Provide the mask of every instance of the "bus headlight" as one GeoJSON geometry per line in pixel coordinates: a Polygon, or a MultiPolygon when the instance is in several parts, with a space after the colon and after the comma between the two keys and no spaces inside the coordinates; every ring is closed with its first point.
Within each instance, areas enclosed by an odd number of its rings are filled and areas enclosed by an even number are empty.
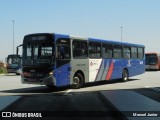
{"type": "Polygon", "coordinates": [[[50,74],[48,75],[53,75],[54,73],[54,71],[52,71],[48,73],[50,74]]]}

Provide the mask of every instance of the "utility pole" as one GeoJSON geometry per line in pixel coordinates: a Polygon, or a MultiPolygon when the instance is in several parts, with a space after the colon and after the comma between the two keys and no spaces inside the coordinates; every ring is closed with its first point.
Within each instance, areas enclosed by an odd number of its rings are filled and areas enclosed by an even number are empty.
{"type": "Polygon", "coordinates": [[[12,20],[13,24],[13,55],[14,53],[14,20],[12,20]]]}
{"type": "Polygon", "coordinates": [[[121,28],[121,43],[122,41],[122,36],[123,38],[122,34],[123,36],[123,32],[122,29],[123,31],[123,26],[119,27],[121,28]]]}

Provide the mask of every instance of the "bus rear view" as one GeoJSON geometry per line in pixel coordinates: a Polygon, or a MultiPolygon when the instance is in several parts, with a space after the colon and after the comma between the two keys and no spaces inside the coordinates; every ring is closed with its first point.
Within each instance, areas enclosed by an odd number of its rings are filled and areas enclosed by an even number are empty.
{"type": "Polygon", "coordinates": [[[146,70],[160,70],[160,55],[157,53],[147,53],[145,54],[146,62],[146,70]]]}

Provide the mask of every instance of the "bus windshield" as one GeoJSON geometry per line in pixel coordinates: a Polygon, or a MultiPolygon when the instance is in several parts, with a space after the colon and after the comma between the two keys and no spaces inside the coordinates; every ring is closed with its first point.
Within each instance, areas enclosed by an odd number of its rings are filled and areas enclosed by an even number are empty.
{"type": "Polygon", "coordinates": [[[6,57],[7,68],[10,69],[10,68],[15,69],[21,66],[21,59],[20,55],[12,54],[13,55],[8,55],[7,59],[6,57]]]}
{"type": "Polygon", "coordinates": [[[26,44],[25,45],[23,51],[24,49],[23,60],[23,65],[53,65],[54,63],[54,57],[55,59],[54,51],[54,47],[53,43],[51,44],[52,43],[43,42],[37,41],[39,42],[34,42],[32,43],[31,41],[26,44]]]}
{"type": "Polygon", "coordinates": [[[146,65],[153,65],[157,64],[158,61],[157,56],[156,54],[146,54],[146,65]]]}
{"type": "Polygon", "coordinates": [[[18,65],[20,63],[20,59],[21,58],[17,57],[10,58],[12,57],[8,58],[8,64],[13,64],[18,65]]]}

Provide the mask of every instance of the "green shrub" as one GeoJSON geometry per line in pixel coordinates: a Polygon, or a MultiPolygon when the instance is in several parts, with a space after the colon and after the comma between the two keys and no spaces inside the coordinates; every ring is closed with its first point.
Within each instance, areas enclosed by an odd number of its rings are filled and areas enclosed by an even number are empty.
{"type": "Polygon", "coordinates": [[[0,74],[6,73],[7,72],[6,68],[0,67],[0,74]]]}

